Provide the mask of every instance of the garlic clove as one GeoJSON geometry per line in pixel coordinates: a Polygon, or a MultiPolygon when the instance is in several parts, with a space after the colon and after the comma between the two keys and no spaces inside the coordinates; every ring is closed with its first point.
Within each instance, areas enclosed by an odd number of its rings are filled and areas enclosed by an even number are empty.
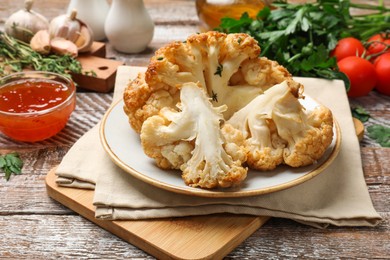
{"type": "Polygon", "coordinates": [[[90,51],[93,43],[93,33],[91,29],[91,28],[86,25],[82,25],[80,30],[78,39],[75,42],[76,46],[78,47],[78,51],[81,52],[85,52],[90,51]]]}
{"type": "Polygon", "coordinates": [[[42,15],[32,10],[33,0],[27,0],[23,3],[25,4],[25,8],[14,13],[7,19],[4,25],[4,29],[5,33],[15,38],[24,42],[29,43],[34,34],[40,30],[48,29],[49,23],[47,19],[42,15]]]}
{"type": "Polygon", "coordinates": [[[49,34],[47,30],[40,30],[34,35],[30,42],[30,45],[33,50],[37,52],[42,54],[46,54],[50,53],[51,47],[50,42],[50,38],[49,34]]]}
{"type": "Polygon", "coordinates": [[[67,26],[62,26],[60,27],[59,27],[57,32],[53,35],[50,34],[50,37],[54,38],[57,37],[67,39],[67,38],[69,31],[69,27],[67,26]]]}
{"type": "Polygon", "coordinates": [[[54,37],[56,38],[51,39],[50,43],[51,47],[51,50],[55,53],[61,55],[69,55],[73,57],[77,57],[78,55],[78,49],[76,45],[76,44],[69,40],[62,38],[58,37],[54,37]]]}

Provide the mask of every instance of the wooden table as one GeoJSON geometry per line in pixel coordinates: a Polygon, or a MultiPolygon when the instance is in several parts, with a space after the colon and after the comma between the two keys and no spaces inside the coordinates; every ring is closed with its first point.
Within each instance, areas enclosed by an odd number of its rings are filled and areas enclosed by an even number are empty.
{"type": "MultiPolygon", "coordinates": [[[[0,134],[0,154],[15,151],[21,155],[25,164],[22,175],[12,177],[7,183],[4,178],[0,178],[0,258],[21,259],[46,259],[66,256],[73,259],[96,258],[104,259],[117,258],[153,258],[146,253],[97,226],[47,196],[44,179],[49,170],[60,162],[63,157],[71,147],[80,137],[100,120],[111,102],[112,94],[81,92],[77,93],[78,105],[65,129],[55,137],[49,140],[32,144],[13,141],[0,134]]],[[[365,136],[361,143],[361,151],[365,177],[374,206],[385,220],[375,228],[361,227],[331,227],[327,229],[317,229],[300,224],[290,220],[273,218],[226,257],[240,259],[246,258],[267,259],[295,258],[334,259],[372,258],[381,259],[390,257],[390,149],[381,147],[365,136]]],[[[107,45],[107,56],[124,61],[127,65],[144,66],[148,64],[148,60],[155,50],[171,40],[183,40],[191,33],[197,32],[198,21],[193,1],[179,0],[149,0],[145,3],[156,25],[154,38],[148,49],[142,53],[134,55],[119,54],[107,45]]],[[[373,118],[364,125],[380,123],[390,126],[390,98],[373,92],[366,97],[351,99],[351,104],[364,106],[373,118]]],[[[66,0],[37,1],[34,9],[50,18],[63,13],[68,3],[66,0]]],[[[22,1],[3,0],[0,9],[1,26],[9,15],[18,9],[22,1]]]]}

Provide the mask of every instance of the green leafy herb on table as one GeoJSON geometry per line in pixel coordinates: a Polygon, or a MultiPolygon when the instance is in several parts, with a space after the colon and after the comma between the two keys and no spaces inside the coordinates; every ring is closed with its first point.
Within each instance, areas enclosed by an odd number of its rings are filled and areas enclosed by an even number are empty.
{"type": "MultiPolygon", "coordinates": [[[[383,147],[390,147],[390,128],[382,125],[376,124],[367,127],[367,135],[383,147]]],[[[361,106],[351,107],[352,116],[358,119],[362,122],[367,122],[371,117],[371,115],[361,106]]]]}
{"type": "Polygon", "coordinates": [[[369,120],[370,116],[370,115],[363,107],[359,106],[355,107],[353,107],[351,108],[352,116],[358,119],[362,122],[367,122],[369,120]]]}
{"type": "Polygon", "coordinates": [[[17,175],[21,174],[21,170],[23,166],[23,161],[20,159],[19,154],[15,153],[9,153],[4,155],[0,155],[0,170],[2,170],[5,174],[5,179],[8,181],[10,178],[12,173],[17,175]]]}
{"type": "Polygon", "coordinates": [[[377,125],[372,125],[367,127],[367,132],[369,137],[373,139],[383,147],[390,147],[390,128],[382,125],[379,125],[375,124],[377,125]]]}
{"type": "Polygon", "coordinates": [[[353,36],[360,39],[365,39],[378,32],[386,30],[390,27],[390,10],[382,5],[377,6],[364,4],[355,4],[348,0],[318,0],[312,3],[300,4],[290,4],[285,1],[277,1],[272,4],[276,9],[265,8],[259,12],[256,19],[251,18],[245,12],[239,20],[227,17],[222,19],[219,30],[228,33],[235,33],[242,32],[250,34],[257,40],[262,49],[261,55],[277,61],[284,66],[295,76],[318,77],[332,79],[343,79],[349,88],[349,82],[344,73],[338,72],[336,60],[330,54],[339,39],[349,36],[353,36]],[[372,11],[377,13],[358,16],[352,16],[350,11],[352,7],[372,11]]]}
{"type": "Polygon", "coordinates": [[[82,73],[82,68],[80,62],[68,55],[61,56],[52,54],[50,55],[42,55],[31,49],[30,45],[0,32],[0,76],[4,76],[10,73],[22,71],[25,68],[30,68],[39,71],[47,71],[57,73],[65,76],[70,77],[70,73],[82,73]]]}

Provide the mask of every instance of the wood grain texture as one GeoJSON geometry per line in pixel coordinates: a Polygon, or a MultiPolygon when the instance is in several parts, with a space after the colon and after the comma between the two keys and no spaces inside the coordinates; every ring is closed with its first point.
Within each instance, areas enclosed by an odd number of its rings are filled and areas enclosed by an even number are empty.
{"type": "Polygon", "coordinates": [[[45,179],[48,195],[52,198],[76,212],[84,217],[128,242],[138,247],[159,258],[188,259],[217,259],[225,256],[267,221],[270,217],[258,217],[241,215],[217,214],[205,216],[143,220],[131,221],[118,221],[100,220],[95,218],[95,208],[92,203],[94,191],[89,190],[66,188],[57,186],[56,182],[55,167],[47,175],[45,179]]]}
{"type": "MultiPolygon", "coordinates": [[[[12,151],[19,152],[25,163],[22,175],[12,176],[8,183],[3,178],[4,174],[0,172],[0,259],[53,259],[57,258],[76,259],[155,259],[153,257],[136,247],[97,226],[49,197],[46,191],[44,179],[48,171],[60,162],[64,155],[81,136],[99,122],[112,100],[112,94],[103,94],[79,91],[77,95],[77,107],[65,129],[57,136],[48,140],[32,144],[12,141],[0,133],[0,154],[12,151]]],[[[333,227],[324,230],[316,229],[285,219],[271,219],[224,258],[232,259],[390,259],[390,149],[381,147],[365,135],[361,143],[361,151],[365,178],[374,206],[384,219],[378,226],[373,228],[333,227]]],[[[156,49],[172,40],[182,40],[189,34],[197,31],[197,19],[193,0],[145,0],[145,4],[156,24],[156,33],[149,49],[142,53],[134,55],[127,55],[115,52],[108,43],[106,56],[122,61],[129,65],[145,66],[156,49]]],[[[390,98],[372,91],[367,97],[350,99],[351,105],[359,105],[365,108],[372,116],[365,126],[378,123],[390,126],[390,98]]],[[[36,0],[34,5],[36,10],[50,17],[63,13],[69,0],[36,0]]],[[[2,0],[0,7],[0,30],[7,16],[19,9],[23,1],[2,0]]],[[[361,2],[377,3],[377,0],[357,0],[361,2]]],[[[383,1],[389,6],[390,1],[383,1]]]]}
{"type": "Polygon", "coordinates": [[[80,62],[82,69],[82,73],[72,74],[72,78],[78,85],[81,88],[97,92],[107,93],[113,90],[115,85],[115,80],[117,68],[122,65],[124,65],[124,63],[120,61],[104,58],[90,55],[88,56],[81,56],[76,58],[80,62]],[[95,73],[93,75],[87,74],[93,72],[95,73]]]}

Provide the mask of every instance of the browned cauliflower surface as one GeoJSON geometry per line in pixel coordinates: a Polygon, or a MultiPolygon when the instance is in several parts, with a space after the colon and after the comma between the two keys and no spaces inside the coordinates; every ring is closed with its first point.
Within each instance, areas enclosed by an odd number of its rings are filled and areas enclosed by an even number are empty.
{"type": "Polygon", "coordinates": [[[313,163],[321,157],[332,141],[333,133],[333,118],[330,110],[322,105],[318,105],[311,111],[304,108],[298,100],[301,95],[300,90],[294,82],[290,81],[286,81],[272,87],[254,99],[243,108],[235,113],[227,122],[244,133],[245,141],[245,146],[248,152],[248,157],[247,162],[250,168],[261,170],[271,170],[280,164],[286,164],[295,167],[305,166],[313,163]]]}
{"type": "Polygon", "coordinates": [[[185,42],[173,42],[159,49],[152,58],[146,72],[139,74],[137,78],[130,83],[124,94],[125,111],[129,118],[129,122],[135,131],[139,132],[144,121],[149,117],[156,114],[163,107],[175,108],[179,98],[180,86],[187,82],[199,83],[211,98],[215,106],[227,105],[227,109],[224,113],[225,118],[229,118],[232,114],[244,106],[256,96],[275,84],[280,83],[291,76],[287,70],[273,61],[263,58],[259,58],[260,49],[256,41],[247,34],[225,34],[217,32],[208,32],[189,36],[185,42]]]}
{"type": "Polygon", "coordinates": [[[299,167],[313,163],[320,158],[332,141],[333,133],[333,118],[329,109],[320,105],[313,110],[307,112],[299,101],[303,97],[303,86],[295,81],[287,70],[274,61],[259,57],[260,49],[256,41],[247,34],[228,34],[212,32],[190,35],[185,42],[173,42],[156,51],[145,73],[141,73],[129,84],[124,93],[124,110],[128,117],[130,125],[141,137],[141,141],[145,154],[154,159],[158,167],[165,169],[177,169],[181,171],[183,180],[187,185],[204,188],[230,187],[241,184],[247,174],[247,167],[258,170],[272,170],[280,164],[287,164],[293,167],[299,167]]]}

